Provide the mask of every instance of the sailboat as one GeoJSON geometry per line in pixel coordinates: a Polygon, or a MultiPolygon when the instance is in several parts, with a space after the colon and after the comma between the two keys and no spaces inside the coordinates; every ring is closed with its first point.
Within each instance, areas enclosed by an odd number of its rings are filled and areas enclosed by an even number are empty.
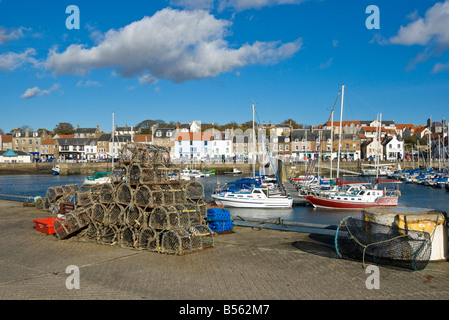
{"type": "Polygon", "coordinates": [[[234,184],[230,183],[227,188],[217,188],[211,196],[214,199],[218,200],[226,207],[253,208],[276,208],[280,209],[287,208],[285,209],[292,208],[293,202],[293,198],[289,196],[277,195],[272,194],[268,185],[262,184],[260,179],[256,179],[255,166],[255,145],[254,112],[254,104],[252,104],[253,126],[253,181],[242,179],[246,183],[234,184]]]}
{"type": "MultiPolygon", "coordinates": [[[[337,191],[322,193],[311,192],[302,196],[315,207],[321,207],[335,209],[362,209],[367,207],[382,206],[390,207],[397,206],[398,202],[399,190],[397,189],[387,192],[387,189],[378,189],[378,184],[382,182],[401,182],[388,179],[379,179],[377,178],[374,186],[370,188],[364,187],[356,189],[347,182],[341,184],[346,187],[339,188],[337,191]]],[[[338,158],[337,173],[337,180],[339,173],[339,166],[342,129],[341,124],[340,126],[338,158]]],[[[341,94],[341,105],[340,122],[342,121],[344,94],[345,85],[342,85],[341,94]]]]}

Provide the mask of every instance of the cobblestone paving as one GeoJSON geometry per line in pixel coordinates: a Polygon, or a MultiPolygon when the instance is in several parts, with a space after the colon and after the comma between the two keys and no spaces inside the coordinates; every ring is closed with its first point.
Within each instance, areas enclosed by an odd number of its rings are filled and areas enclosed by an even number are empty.
{"type": "Polygon", "coordinates": [[[380,299],[384,300],[447,299],[449,291],[449,262],[432,262],[422,271],[410,271],[379,266],[380,276],[380,289],[367,289],[366,282],[369,275],[358,261],[351,261],[337,258],[332,246],[332,237],[311,234],[235,227],[234,233],[216,236],[214,248],[182,256],[176,256],[105,245],[73,239],[59,241],[56,237],[45,234],[34,229],[33,219],[49,217],[48,213],[24,206],[20,203],[0,200],[0,298],[4,300],[56,299],[105,300],[134,300],[138,299],[161,300],[359,300],[380,299]],[[66,281],[68,275],[65,271],[69,265],[76,265],[80,271],[80,289],[67,290],[66,281]]]}

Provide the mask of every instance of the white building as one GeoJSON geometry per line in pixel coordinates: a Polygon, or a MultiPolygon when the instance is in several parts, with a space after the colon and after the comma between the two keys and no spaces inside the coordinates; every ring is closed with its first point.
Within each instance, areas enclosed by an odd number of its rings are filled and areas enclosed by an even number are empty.
{"type": "Polygon", "coordinates": [[[173,157],[179,159],[192,159],[199,160],[208,156],[210,148],[210,143],[212,137],[210,133],[206,132],[203,133],[199,132],[178,132],[175,139],[174,146],[174,150],[173,157]]]}
{"type": "Polygon", "coordinates": [[[398,160],[402,160],[404,156],[404,143],[402,140],[398,140],[396,136],[392,136],[394,137],[386,139],[382,142],[383,148],[383,152],[385,156],[385,160],[390,161],[398,160]]]}
{"type": "Polygon", "coordinates": [[[31,155],[23,151],[14,151],[10,149],[6,151],[0,151],[0,163],[31,163],[31,155]]]}
{"type": "Polygon", "coordinates": [[[223,132],[215,131],[212,137],[211,146],[208,150],[209,156],[215,161],[220,162],[229,161],[233,161],[234,154],[233,150],[233,146],[232,133],[228,131],[223,132]]]}

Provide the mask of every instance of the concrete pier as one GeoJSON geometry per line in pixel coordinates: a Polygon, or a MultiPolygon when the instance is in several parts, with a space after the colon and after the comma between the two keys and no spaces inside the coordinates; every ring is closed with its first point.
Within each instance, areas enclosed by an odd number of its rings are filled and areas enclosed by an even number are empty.
{"type": "MultiPolygon", "coordinates": [[[[373,299],[386,300],[445,300],[449,298],[449,261],[432,262],[422,271],[412,271],[379,266],[379,289],[369,289],[366,284],[371,274],[364,269],[361,262],[342,259],[336,255],[332,236],[241,227],[234,227],[233,233],[216,235],[214,248],[182,256],[168,255],[82,241],[75,239],[59,240],[54,236],[43,233],[35,229],[33,219],[51,217],[49,213],[26,206],[19,202],[0,200],[0,299],[5,300],[71,300],[193,300],[197,301],[228,300],[232,301],[245,300],[369,300],[373,299]],[[80,272],[80,289],[67,289],[66,281],[70,274],[65,271],[70,266],[77,266],[80,272]]],[[[166,310],[169,314],[178,310],[166,310]]]]}

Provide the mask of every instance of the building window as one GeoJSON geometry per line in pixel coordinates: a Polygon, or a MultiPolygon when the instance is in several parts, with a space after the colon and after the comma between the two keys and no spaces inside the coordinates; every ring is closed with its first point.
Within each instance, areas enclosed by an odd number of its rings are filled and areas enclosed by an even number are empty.
{"type": "Polygon", "coordinates": [[[285,145],[285,151],[289,151],[289,145],[285,145]]]}

